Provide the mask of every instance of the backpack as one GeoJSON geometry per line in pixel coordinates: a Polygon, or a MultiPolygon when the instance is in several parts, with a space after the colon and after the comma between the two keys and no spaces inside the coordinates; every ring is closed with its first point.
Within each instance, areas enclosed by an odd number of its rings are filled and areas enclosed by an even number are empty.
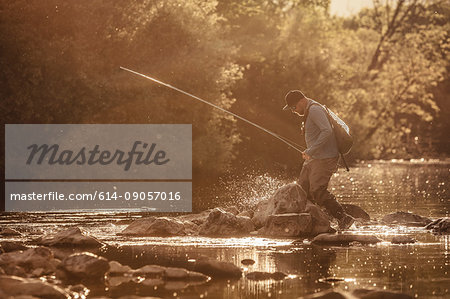
{"type": "Polygon", "coordinates": [[[306,120],[309,113],[309,110],[312,105],[316,105],[320,106],[324,109],[326,113],[334,134],[336,141],[338,151],[348,172],[349,169],[345,160],[344,155],[348,154],[352,148],[353,142],[353,138],[350,133],[349,127],[345,124],[346,123],[325,106],[317,103],[314,103],[309,106],[307,111],[305,114],[305,119],[304,121],[306,124],[306,120]]]}

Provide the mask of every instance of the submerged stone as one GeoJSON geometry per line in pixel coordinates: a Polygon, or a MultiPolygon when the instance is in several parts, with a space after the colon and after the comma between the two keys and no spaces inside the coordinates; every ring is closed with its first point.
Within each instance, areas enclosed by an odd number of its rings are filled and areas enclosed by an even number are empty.
{"type": "Polygon", "coordinates": [[[373,244],[383,241],[378,238],[374,236],[368,235],[341,234],[321,234],[317,236],[312,240],[313,244],[336,245],[347,245],[353,242],[364,244],[373,244]]]}
{"type": "Polygon", "coordinates": [[[197,261],[193,264],[193,270],[207,275],[212,277],[227,278],[240,278],[242,275],[242,270],[238,267],[232,263],[214,260],[208,259],[205,259],[197,261]]]}
{"type": "Polygon", "coordinates": [[[391,243],[394,244],[405,244],[414,243],[417,241],[413,238],[408,236],[396,236],[392,238],[391,243]]]}
{"type": "Polygon", "coordinates": [[[281,272],[274,272],[272,273],[268,272],[254,271],[256,272],[251,272],[246,275],[246,278],[252,280],[266,280],[271,279],[276,280],[280,280],[284,279],[287,275],[285,273],[281,272]]]}
{"type": "Polygon", "coordinates": [[[387,299],[412,299],[413,297],[409,295],[401,293],[383,290],[373,289],[357,289],[352,292],[352,293],[355,297],[363,299],[380,299],[378,298],[387,299]]]}
{"type": "Polygon", "coordinates": [[[251,265],[255,264],[255,261],[252,259],[243,259],[241,262],[241,264],[248,266],[251,265]]]}
{"type": "Polygon", "coordinates": [[[389,224],[400,224],[410,226],[425,226],[431,222],[432,221],[428,218],[424,217],[408,212],[398,211],[399,212],[392,213],[387,215],[382,218],[382,222],[389,224]]]}

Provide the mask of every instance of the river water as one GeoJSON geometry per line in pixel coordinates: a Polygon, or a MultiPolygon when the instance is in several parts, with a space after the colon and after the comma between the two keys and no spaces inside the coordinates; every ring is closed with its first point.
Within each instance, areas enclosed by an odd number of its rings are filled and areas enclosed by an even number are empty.
{"type": "MultiPolygon", "coordinates": [[[[148,296],[191,298],[295,298],[330,288],[336,288],[349,291],[359,288],[375,288],[406,293],[419,298],[450,298],[450,235],[434,235],[422,228],[399,226],[386,226],[378,224],[360,225],[350,229],[351,233],[375,235],[384,241],[376,245],[355,245],[343,247],[326,247],[311,245],[308,239],[292,244],[293,239],[272,239],[255,237],[237,238],[176,237],[168,238],[128,238],[116,236],[132,218],[140,217],[140,213],[93,213],[41,214],[37,213],[4,215],[0,218],[1,224],[14,228],[24,233],[26,239],[45,233],[57,232],[67,226],[77,225],[113,247],[104,250],[100,253],[110,260],[115,260],[135,268],[154,263],[169,266],[189,267],[190,260],[205,256],[234,263],[239,266],[242,259],[253,259],[256,263],[244,271],[281,271],[290,275],[282,281],[271,280],[255,281],[244,278],[237,280],[213,280],[203,285],[156,289],[133,283],[120,284],[114,281],[106,288],[102,286],[91,286],[90,296],[100,296],[117,297],[129,294],[148,296]],[[389,242],[395,235],[407,235],[416,239],[417,243],[406,245],[394,245],[389,242]]],[[[341,202],[359,205],[369,213],[372,219],[381,219],[384,215],[397,211],[408,211],[433,219],[450,216],[450,161],[416,161],[412,162],[394,161],[376,161],[359,163],[348,172],[342,169],[331,179],[330,188],[341,202]]],[[[263,174],[253,173],[242,177],[223,180],[220,185],[194,193],[194,201],[201,201],[205,207],[233,205],[243,208],[271,195],[277,188],[294,180],[263,174]]]]}

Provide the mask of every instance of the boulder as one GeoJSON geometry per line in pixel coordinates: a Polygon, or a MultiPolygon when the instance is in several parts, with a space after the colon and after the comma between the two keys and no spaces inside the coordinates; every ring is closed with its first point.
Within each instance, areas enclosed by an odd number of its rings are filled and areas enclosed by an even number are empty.
{"type": "Polygon", "coordinates": [[[37,244],[46,246],[65,247],[101,247],[103,244],[95,238],[87,235],[88,234],[77,227],[73,227],[60,232],[52,236],[41,238],[35,241],[37,244]]]}
{"type": "Polygon", "coordinates": [[[305,191],[296,183],[292,183],[284,186],[278,189],[273,196],[269,198],[266,203],[265,201],[258,203],[252,220],[257,228],[264,226],[266,221],[270,215],[278,214],[295,213],[304,213],[307,204],[306,195],[305,191]]]}
{"type": "Polygon", "coordinates": [[[178,219],[167,217],[150,217],[148,218],[140,219],[133,222],[119,234],[121,235],[136,236],[181,236],[190,235],[196,232],[197,226],[193,222],[187,221],[183,221],[178,219]]]}
{"type": "Polygon", "coordinates": [[[353,242],[364,244],[373,244],[383,241],[374,236],[368,235],[343,234],[321,234],[317,236],[312,240],[312,244],[335,245],[347,245],[353,242]]]}
{"type": "Polygon", "coordinates": [[[250,210],[246,210],[244,211],[239,213],[237,216],[243,216],[251,218],[254,216],[254,212],[250,210]]]}
{"type": "Polygon", "coordinates": [[[306,207],[305,212],[306,212],[310,214],[312,218],[312,223],[310,235],[315,236],[322,233],[332,232],[331,224],[328,215],[318,206],[308,201],[306,207]]]}
{"type": "Polygon", "coordinates": [[[20,242],[16,241],[1,241],[0,243],[0,247],[3,251],[4,252],[9,252],[23,250],[27,250],[28,248],[20,242]]]}
{"type": "Polygon", "coordinates": [[[408,236],[396,236],[392,238],[391,243],[394,244],[407,244],[414,243],[417,241],[413,238],[408,236]]]}
{"type": "Polygon", "coordinates": [[[250,218],[242,216],[237,216],[231,213],[225,211],[219,208],[215,208],[209,213],[208,217],[205,222],[200,228],[199,235],[216,236],[228,236],[245,235],[249,233],[254,230],[254,226],[250,218]]]}
{"type": "Polygon", "coordinates": [[[410,226],[425,226],[431,222],[432,221],[428,218],[424,217],[408,212],[404,212],[401,211],[393,213],[387,215],[382,218],[382,222],[389,224],[400,224],[410,226]]]}
{"type": "Polygon", "coordinates": [[[346,213],[353,217],[353,218],[365,221],[370,221],[370,217],[369,214],[360,207],[356,205],[350,204],[341,204],[341,205],[346,213]]]}
{"type": "Polygon", "coordinates": [[[176,217],[178,219],[182,221],[188,221],[193,223],[197,225],[199,225],[203,224],[206,220],[208,216],[212,209],[208,209],[196,214],[188,213],[190,214],[183,215],[176,217]]]}
{"type": "Polygon", "coordinates": [[[53,254],[51,250],[45,247],[38,247],[34,248],[28,249],[24,251],[17,251],[6,253],[0,255],[0,267],[4,270],[6,274],[11,275],[21,275],[19,276],[33,275],[32,272],[40,268],[39,274],[49,274],[53,273],[56,269],[56,264],[53,254]]]}
{"type": "Polygon", "coordinates": [[[110,261],[109,264],[109,268],[108,273],[110,273],[110,275],[118,275],[130,272],[132,271],[131,267],[130,267],[126,265],[125,266],[116,261],[110,261]]]}
{"type": "Polygon", "coordinates": [[[426,229],[431,229],[433,232],[441,234],[446,234],[450,233],[450,218],[448,217],[444,218],[441,218],[434,221],[430,223],[426,226],[426,229]]]}
{"type": "Polygon", "coordinates": [[[209,259],[203,259],[196,261],[193,265],[193,270],[207,275],[212,277],[225,278],[240,278],[242,275],[242,270],[234,264],[227,262],[220,261],[209,259]]]}
{"type": "Polygon", "coordinates": [[[266,272],[254,271],[256,272],[251,272],[246,275],[246,278],[252,280],[266,280],[271,279],[276,280],[280,280],[284,279],[287,275],[285,273],[281,272],[277,272],[269,273],[271,272],[266,272]]]}
{"type": "Polygon", "coordinates": [[[17,231],[13,229],[5,227],[4,227],[0,229],[0,236],[19,236],[22,234],[17,231]]]}
{"type": "Polygon", "coordinates": [[[260,230],[260,234],[275,237],[295,237],[303,235],[310,235],[312,228],[312,218],[310,214],[304,213],[300,214],[292,213],[287,214],[280,214],[270,215],[267,220],[265,226],[260,230]]]}
{"type": "Polygon", "coordinates": [[[96,281],[103,280],[105,274],[109,269],[109,265],[108,261],[104,258],[93,254],[88,252],[79,253],[73,254],[69,256],[63,260],[60,267],[67,276],[62,278],[67,278],[70,280],[75,280],[96,281]]]}
{"type": "Polygon", "coordinates": [[[14,276],[0,276],[0,294],[3,292],[5,298],[11,297],[26,296],[30,296],[39,298],[60,299],[58,298],[64,299],[69,298],[70,294],[68,292],[61,288],[42,281],[40,279],[26,278],[22,278],[14,276]]]}
{"type": "Polygon", "coordinates": [[[245,265],[246,266],[250,266],[256,263],[255,262],[253,259],[243,259],[242,261],[241,259],[241,264],[245,265]]]}

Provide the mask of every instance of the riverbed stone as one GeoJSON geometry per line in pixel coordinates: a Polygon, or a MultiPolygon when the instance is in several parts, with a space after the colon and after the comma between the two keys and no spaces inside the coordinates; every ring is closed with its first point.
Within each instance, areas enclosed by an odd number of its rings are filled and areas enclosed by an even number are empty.
{"type": "Polygon", "coordinates": [[[408,212],[399,211],[387,215],[382,218],[382,222],[389,224],[399,224],[409,226],[425,226],[431,222],[432,222],[431,219],[424,217],[408,212]]]}
{"type": "Polygon", "coordinates": [[[315,236],[319,234],[332,232],[331,224],[328,215],[318,206],[308,201],[306,205],[306,207],[305,212],[310,214],[312,218],[312,222],[310,235],[315,236]]]}
{"type": "Polygon", "coordinates": [[[431,229],[434,233],[445,234],[449,234],[450,232],[450,218],[448,217],[444,217],[446,218],[440,218],[428,224],[425,228],[427,229],[431,229]]]}
{"type": "Polygon", "coordinates": [[[24,251],[17,251],[6,253],[0,255],[0,267],[9,275],[30,276],[34,275],[31,273],[37,269],[41,269],[39,273],[46,274],[50,274],[54,272],[56,268],[56,263],[53,261],[55,260],[53,254],[51,250],[45,247],[39,247],[35,248],[28,249],[24,251]]]}
{"type": "Polygon", "coordinates": [[[341,204],[345,212],[354,218],[360,220],[366,221],[370,221],[370,216],[365,210],[358,206],[353,204],[341,204]]]}
{"type": "Polygon", "coordinates": [[[0,249],[4,251],[2,252],[10,252],[22,250],[26,250],[29,248],[26,246],[22,244],[24,243],[17,241],[1,241],[0,244],[0,249]]]}
{"type": "Polygon", "coordinates": [[[126,265],[123,265],[116,261],[109,261],[109,268],[108,273],[110,273],[110,275],[118,275],[130,272],[132,271],[131,267],[126,265]]]}
{"type": "Polygon", "coordinates": [[[292,183],[281,187],[266,202],[264,201],[257,204],[253,219],[252,220],[257,228],[259,228],[265,225],[265,223],[270,215],[280,214],[295,213],[301,213],[305,212],[306,204],[307,204],[306,195],[305,191],[296,183],[292,183]]]}
{"type": "Polygon", "coordinates": [[[329,289],[321,292],[319,292],[312,294],[307,295],[303,297],[299,297],[299,298],[310,299],[314,298],[319,299],[317,298],[326,299],[355,299],[355,296],[347,292],[340,290],[329,289]]]}
{"type": "Polygon", "coordinates": [[[0,295],[2,298],[6,298],[22,296],[30,296],[39,298],[62,299],[69,298],[70,294],[65,290],[57,286],[44,282],[39,279],[29,278],[23,278],[15,276],[0,276],[0,295]]]}
{"type": "Polygon", "coordinates": [[[133,222],[119,234],[121,235],[134,236],[182,236],[194,234],[197,229],[197,225],[192,222],[188,221],[183,221],[175,218],[167,217],[148,217],[150,218],[139,219],[133,222]]]}
{"type": "Polygon", "coordinates": [[[310,214],[306,213],[299,214],[295,213],[290,213],[286,214],[280,214],[270,215],[267,220],[265,226],[260,230],[260,234],[263,235],[275,237],[295,237],[303,235],[310,235],[312,228],[312,218],[310,214]]]}
{"type": "Polygon", "coordinates": [[[4,228],[0,228],[0,236],[20,236],[21,234],[21,233],[13,229],[6,227],[2,227],[4,228]]]}
{"type": "Polygon", "coordinates": [[[254,230],[254,226],[250,218],[242,216],[237,216],[229,212],[227,212],[219,208],[214,208],[210,213],[204,224],[200,228],[199,235],[214,236],[229,236],[246,235],[254,230]]]}
{"type": "Polygon", "coordinates": [[[77,227],[73,227],[59,232],[52,236],[48,236],[41,238],[37,239],[35,242],[40,245],[48,246],[61,247],[80,247],[84,248],[95,247],[100,247],[104,245],[100,241],[93,237],[88,235],[86,232],[77,227]]]}
{"type": "Polygon", "coordinates": [[[193,263],[193,271],[199,272],[212,277],[223,278],[240,278],[242,275],[242,270],[234,264],[227,262],[209,259],[201,259],[193,263]]]}
{"type": "Polygon", "coordinates": [[[87,281],[92,280],[96,281],[103,280],[105,274],[109,269],[109,265],[108,261],[104,258],[88,252],[79,253],[73,254],[63,260],[60,267],[67,275],[66,277],[70,280],[74,279],[77,280],[83,280],[87,281]]]}
{"type": "Polygon", "coordinates": [[[383,241],[376,237],[377,236],[367,235],[344,234],[321,234],[317,236],[312,240],[312,244],[331,245],[347,245],[351,243],[355,242],[363,244],[373,244],[383,241]]]}
{"type": "Polygon", "coordinates": [[[415,239],[409,236],[399,235],[401,236],[394,236],[391,241],[392,244],[408,244],[415,243],[416,241],[415,239]]]}

